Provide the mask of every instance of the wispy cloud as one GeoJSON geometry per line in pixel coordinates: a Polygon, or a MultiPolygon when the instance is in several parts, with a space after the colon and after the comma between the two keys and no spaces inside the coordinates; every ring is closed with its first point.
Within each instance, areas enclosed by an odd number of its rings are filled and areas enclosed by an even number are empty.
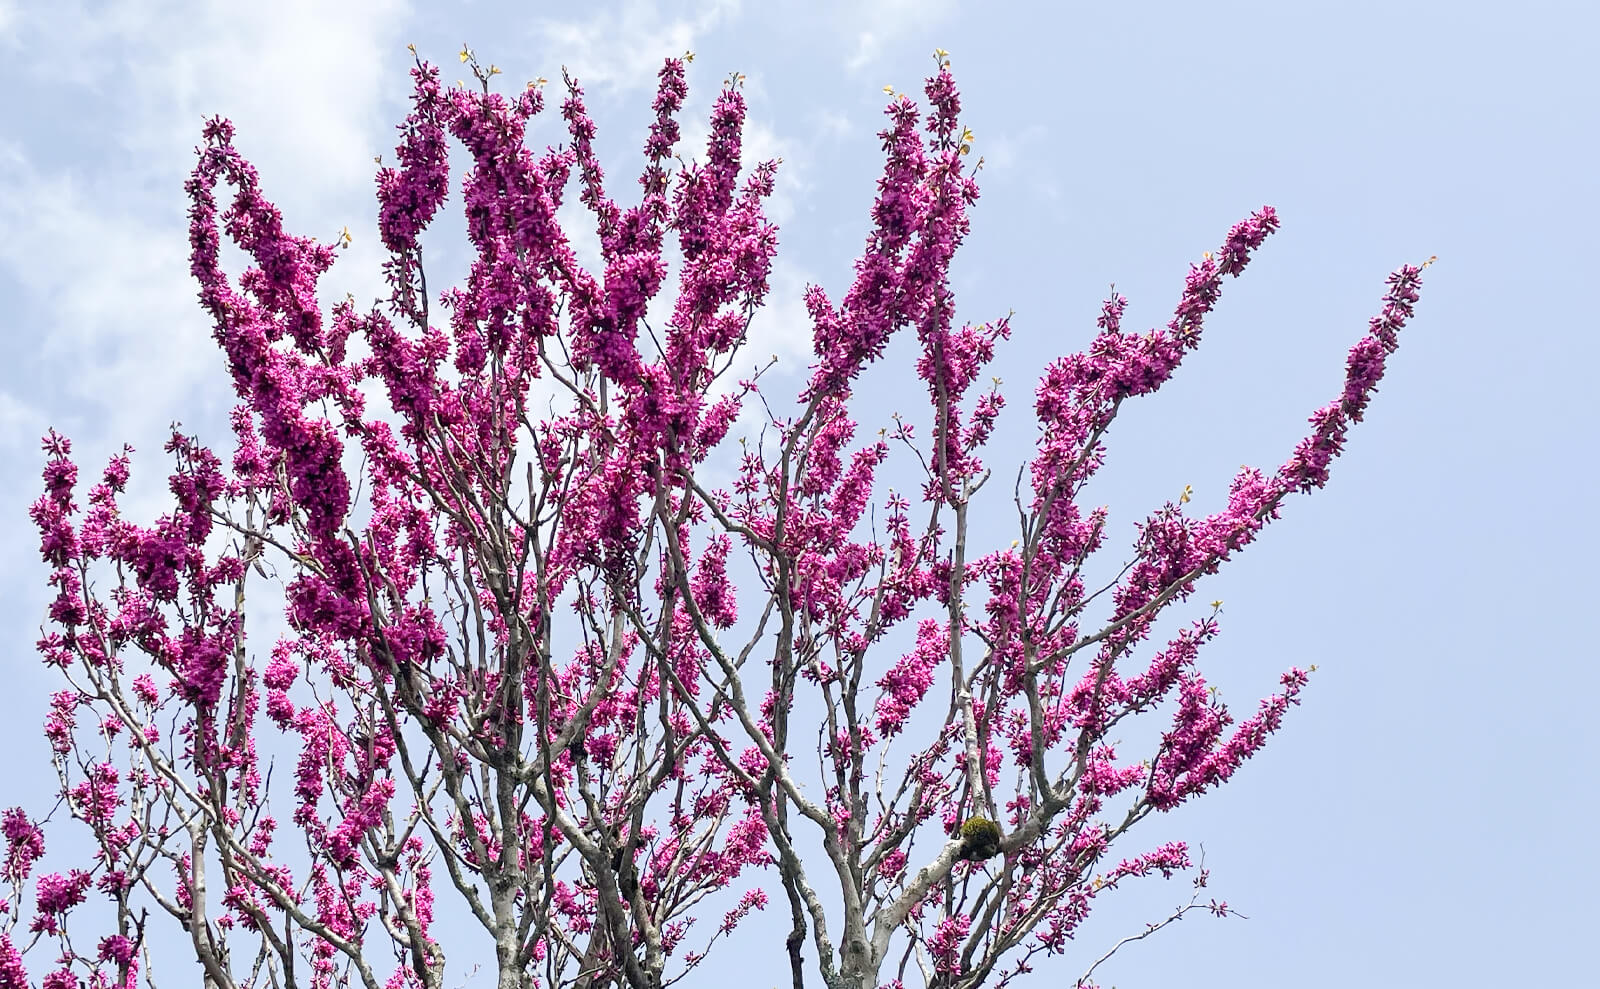
{"type": "Polygon", "coordinates": [[[147,433],[175,415],[174,390],[199,379],[203,363],[209,365],[205,323],[193,300],[182,230],[171,224],[152,223],[115,206],[70,176],[41,174],[12,148],[0,157],[0,225],[13,233],[0,241],[0,264],[23,288],[24,298],[13,311],[24,310],[30,315],[30,357],[41,362],[32,385],[48,384],[58,414],[63,399],[79,409],[86,403],[97,411],[85,421],[147,433]]]}
{"type": "Polygon", "coordinates": [[[1004,169],[1012,167],[1025,160],[1029,147],[1048,141],[1048,131],[1043,125],[1033,124],[1014,134],[1000,133],[983,142],[982,150],[987,163],[993,168],[1004,169]]]}
{"type": "Polygon", "coordinates": [[[15,45],[17,40],[16,35],[19,19],[19,5],[16,0],[0,0],[0,42],[9,46],[15,45]]]}
{"type": "Polygon", "coordinates": [[[557,55],[587,89],[602,88],[620,91],[652,88],[663,57],[694,49],[697,38],[736,14],[740,0],[715,0],[690,6],[694,13],[674,17],[662,11],[663,4],[641,0],[628,0],[618,9],[598,12],[586,20],[543,19],[537,22],[535,34],[538,44],[557,55]]]}
{"type": "MultiPolygon", "coordinates": [[[[385,25],[401,7],[392,1],[332,5],[293,0],[275,5],[119,5],[94,8],[72,2],[34,8],[12,26],[22,34],[22,53],[9,71],[25,80],[56,76],[63,121],[95,135],[105,152],[52,161],[52,146],[63,139],[42,119],[0,154],[0,223],[10,234],[0,245],[0,264],[19,292],[11,311],[29,313],[54,402],[115,409],[115,416],[86,416],[88,422],[121,435],[154,431],[178,414],[184,398],[215,376],[216,364],[189,270],[182,187],[204,117],[220,113],[236,121],[240,144],[261,172],[269,195],[283,206],[290,229],[331,238],[349,218],[352,202],[368,215],[374,144],[387,139],[379,123],[382,94],[404,77],[407,55],[401,43],[385,44],[385,25]]],[[[20,381],[8,387],[37,404],[20,381]]]]}
{"type": "Polygon", "coordinates": [[[31,448],[47,427],[44,413],[33,405],[24,402],[12,395],[0,390],[0,451],[11,452],[31,448]]]}
{"type": "Polygon", "coordinates": [[[820,108],[813,112],[814,125],[818,134],[824,138],[835,141],[849,137],[852,133],[853,125],[848,115],[842,112],[826,108],[820,108]]]}
{"type": "Polygon", "coordinates": [[[854,50],[845,60],[846,67],[853,73],[878,60],[886,45],[893,42],[914,30],[924,28],[945,18],[954,10],[954,0],[871,0],[865,3],[852,3],[844,6],[840,19],[843,34],[856,40],[854,50]]]}

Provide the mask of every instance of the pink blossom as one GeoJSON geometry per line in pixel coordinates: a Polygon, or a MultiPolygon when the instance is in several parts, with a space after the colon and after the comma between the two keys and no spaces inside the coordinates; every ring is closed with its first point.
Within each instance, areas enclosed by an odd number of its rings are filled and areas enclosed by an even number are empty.
{"type": "Polygon", "coordinates": [[[886,737],[898,734],[914,706],[920,701],[934,681],[935,671],[948,657],[949,643],[947,632],[941,623],[930,619],[919,623],[916,647],[877,682],[884,691],[877,702],[875,725],[879,733],[886,737]]]}
{"type": "Polygon", "coordinates": [[[21,882],[30,875],[33,864],[46,852],[42,829],[31,821],[22,807],[13,807],[5,810],[0,817],[0,829],[6,838],[7,848],[3,876],[14,882],[21,882]]]}
{"type": "Polygon", "coordinates": [[[91,875],[86,871],[74,869],[67,874],[52,873],[41,876],[36,882],[37,900],[37,913],[33,925],[34,929],[53,933],[57,928],[61,915],[83,902],[91,883],[91,875]]]}
{"type": "Polygon", "coordinates": [[[0,989],[29,989],[27,974],[20,953],[12,941],[9,932],[0,930],[0,989]]]}
{"type": "Polygon", "coordinates": [[[963,914],[957,914],[941,920],[928,940],[928,950],[935,963],[935,971],[947,975],[955,975],[960,973],[960,955],[963,944],[970,930],[971,918],[963,914]]]}

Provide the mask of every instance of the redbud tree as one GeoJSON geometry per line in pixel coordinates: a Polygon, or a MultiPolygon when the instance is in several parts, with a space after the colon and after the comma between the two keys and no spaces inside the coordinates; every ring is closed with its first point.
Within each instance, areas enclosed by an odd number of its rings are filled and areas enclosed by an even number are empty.
{"type": "Polygon", "coordinates": [[[993,495],[983,451],[1006,401],[980,379],[1010,321],[957,325],[948,272],[979,189],[945,53],[917,101],[891,96],[868,241],[844,298],[806,290],[814,358],[797,392],[777,396],[743,346],[767,296],[778,231],[763,213],[778,163],[742,167],[740,76],[719,91],[703,160],[676,157],[688,55],[662,66],[636,206],[607,193],[580,87],[566,78],[563,144],[535,154],[525,131],[546,104],[541,84],[506,96],[466,50],[478,83],[450,88],[420,59],[394,163],[376,174],[388,297],[361,311],[350,298],[322,314],[315,293],[339,246],[289,234],[223,118],[208,121],[188,190],[192,273],[236,392],[231,462],[178,431],[170,437],[172,510],[146,527],[124,517],[126,449],[82,496],[67,437],[47,436],[44,493],[31,508],[55,595],[38,651],[64,680],[46,719],[63,816],[82,822],[90,851],[74,867],[36,876],[44,823],[20,807],[5,811],[0,989],[91,987],[154,985],[153,948],[175,949],[178,984],[253,986],[446,987],[489,960],[499,989],[694,984],[696,967],[755,910],[776,910],[794,987],[1005,986],[1062,953],[1099,897],[1133,878],[1194,868],[1184,843],[1128,848],[1136,824],[1218,787],[1276,731],[1308,680],[1297,668],[1247,716],[1231,714],[1196,668],[1197,651],[1219,633],[1215,610],[1153,643],[1155,622],[1277,517],[1287,496],[1319,488],[1374,391],[1418,294],[1420,268],[1402,266],[1347,362],[1344,386],[1277,470],[1241,469],[1223,509],[1205,517],[1170,501],[1140,523],[1130,559],[1101,587],[1083,569],[1106,540],[1107,510],[1079,504],[1123,402],[1158,390],[1198,341],[1226,277],[1239,275],[1279,220],[1264,206],[1191,268],[1166,328],[1124,332],[1122,296],[1106,300],[1088,349],[1045,365],[1033,397],[1038,443],[988,512],[1017,520],[997,549],[976,544],[972,508],[993,495]],[[861,439],[851,391],[896,334],[910,331],[925,410],[861,439]],[[464,287],[429,290],[422,237],[450,191],[450,137],[471,159],[459,186],[472,253],[464,287]],[[281,594],[286,632],[268,646],[247,639],[245,601],[253,587],[281,594]],[[582,265],[557,213],[573,186],[597,233],[602,271],[582,265]],[[1164,725],[1152,750],[1125,757],[1109,733],[1142,713],[1164,725]],[[914,499],[874,484],[893,447],[921,480],[914,499]],[[677,297],[664,317],[646,315],[668,279],[675,259],[677,297]],[[224,237],[251,262],[234,281],[220,264],[224,237]]]}

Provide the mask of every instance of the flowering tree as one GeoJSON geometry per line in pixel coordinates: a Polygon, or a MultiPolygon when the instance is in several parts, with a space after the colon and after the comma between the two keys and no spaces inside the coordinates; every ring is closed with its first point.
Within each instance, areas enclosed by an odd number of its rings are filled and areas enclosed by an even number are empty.
{"type": "Polygon", "coordinates": [[[1122,296],[1106,301],[1090,348],[1048,364],[1036,391],[1037,449],[1014,483],[1015,541],[998,550],[975,547],[971,509],[991,474],[979,457],[1005,401],[974,386],[1009,322],[956,326],[948,270],[978,193],[956,89],[942,51],[922,109],[904,94],[888,103],[884,168],[855,282],[841,301],[809,288],[815,362],[782,416],[740,350],[765,296],[777,231],[762,213],[777,163],[740,170],[744,102],[735,76],[716,99],[704,161],[673,166],[688,55],[662,66],[637,206],[621,208],[605,190],[580,87],[566,79],[566,145],[535,156],[524,131],[545,103],[539,84],[507,98],[466,50],[479,84],[448,89],[422,60],[394,165],[376,177],[389,300],[362,313],[347,299],[322,318],[314,293],[338,246],[287,234],[223,119],[209,121],[190,182],[192,269],[237,393],[232,464],[175,432],[174,509],[145,528],[120,514],[130,457],[115,456],[81,506],[67,438],[46,438],[45,494],[32,507],[56,594],[39,652],[66,680],[46,719],[64,812],[88,826],[93,862],[30,880],[44,833],[24,809],[6,810],[0,989],[27,986],[23,955],[42,961],[44,987],[136,985],[164,914],[193,950],[207,986],[440,986],[486,943],[445,944],[437,895],[487,936],[500,988],[671,985],[781,890],[793,986],[815,971],[827,987],[1005,985],[1067,944],[1098,896],[1134,877],[1192,866],[1183,843],[1112,854],[1135,824],[1222,784],[1273,733],[1307,681],[1301,669],[1238,722],[1195,669],[1197,651],[1218,632],[1214,611],[1148,648],[1158,615],[1255,538],[1289,494],[1317,489],[1369,399],[1417,297],[1419,267],[1393,273],[1382,310],[1350,353],[1344,388],[1277,471],[1241,470],[1223,511],[1200,518],[1169,502],[1140,525],[1132,558],[1106,587],[1090,588],[1082,567],[1105,540],[1106,509],[1083,510],[1078,495],[1104,460],[1103,435],[1126,399],[1158,390],[1200,338],[1203,319],[1279,221],[1263,207],[1192,268],[1167,328],[1124,333],[1122,296]],[[907,419],[863,442],[849,411],[853,384],[896,332],[910,328],[928,401],[925,440],[907,419]],[[447,134],[471,155],[462,191],[473,256],[465,287],[429,294],[421,236],[448,194],[447,134]],[[555,217],[573,174],[599,235],[603,272],[586,270],[555,217]],[[289,630],[263,654],[246,643],[246,590],[281,585],[289,630]],[[1119,756],[1107,733],[1152,710],[1171,723],[1141,760],[1119,756]],[[908,450],[923,480],[916,501],[874,487],[893,444],[908,450]],[[758,423],[722,487],[712,466],[742,414],[758,423]],[[657,324],[645,312],[668,278],[668,236],[679,253],[677,302],[657,324]],[[219,265],[224,234],[255,262],[234,283],[219,265]]]}

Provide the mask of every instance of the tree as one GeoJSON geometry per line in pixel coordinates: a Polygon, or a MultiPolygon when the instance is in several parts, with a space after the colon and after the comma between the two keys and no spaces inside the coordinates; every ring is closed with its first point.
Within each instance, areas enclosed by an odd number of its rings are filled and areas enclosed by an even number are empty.
{"type": "Polygon", "coordinates": [[[606,192],[580,87],[568,77],[561,110],[571,141],[538,157],[525,146],[526,125],[545,106],[542,81],[507,97],[466,49],[478,85],[447,88],[420,58],[395,164],[376,176],[390,297],[363,312],[347,299],[324,321],[313,293],[337,246],[287,234],[225,119],[209,120],[190,182],[192,267],[239,399],[231,464],[175,430],[174,510],[146,528],[121,516],[130,451],[113,458],[81,507],[68,438],[46,437],[45,493],[32,508],[56,594],[38,650],[67,679],[46,719],[64,812],[88,826],[94,865],[33,878],[44,830],[22,807],[7,810],[0,989],[27,985],[23,956],[57,955],[42,985],[131,985],[151,968],[151,932],[166,914],[193,950],[207,985],[444,986],[460,959],[487,955],[435,937],[438,886],[491,940],[498,986],[661,987],[684,977],[775,888],[786,903],[793,986],[813,970],[827,987],[1004,985],[1059,952],[1100,895],[1131,878],[1192,867],[1182,842],[1115,859],[1110,849],[1139,822],[1219,786],[1276,731],[1308,679],[1294,668],[1252,714],[1236,722],[1196,668],[1197,651],[1219,631],[1214,610],[1147,650],[1159,615],[1255,538],[1291,493],[1318,489],[1373,392],[1417,297],[1421,268],[1402,266],[1347,364],[1345,387],[1277,471],[1240,470],[1224,511],[1192,518],[1186,494],[1140,524],[1133,557],[1107,586],[1090,589],[1083,564],[1105,542],[1107,510],[1077,503],[1123,401],[1158,390],[1200,338],[1203,319],[1279,221],[1265,206],[1192,268],[1167,328],[1124,333],[1122,296],[1106,300],[1091,347],[1048,364],[1036,389],[1037,450],[1012,487],[1016,541],[980,551],[969,512],[992,475],[979,456],[1005,404],[998,386],[975,388],[1010,320],[956,326],[948,272],[978,192],[946,53],[925,85],[926,114],[906,95],[891,96],[872,229],[845,299],[807,290],[816,359],[790,413],[781,414],[741,349],[765,297],[777,230],[761,213],[778,163],[741,170],[742,78],[729,78],[715,103],[705,161],[673,167],[688,56],[663,64],[638,205],[623,209],[606,192]],[[930,429],[924,442],[907,419],[863,442],[851,417],[852,387],[897,331],[915,330],[930,429]],[[437,327],[420,238],[448,194],[448,135],[472,157],[461,189],[474,257],[465,285],[439,295],[449,328],[437,327]],[[604,272],[585,271],[555,216],[573,173],[599,235],[604,272]],[[279,585],[289,629],[263,657],[245,638],[246,590],[279,585]],[[1150,711],[1171,720],[1143,761],[1119,757],[1108,733],[1150,711]],[[923,482],[916,500],[874,488],[893,445],[908,451],[923,482]],[[725,487],[710,480],[741,414],[761,420],[725,487]],[[669,234],[680,256],[677,301],[659,326],[645,312],[667,281],[669,234]],[[255,262],[234,284],[219,263],[224,233],[255,262]],[[110,930],[93,948],[67,933],[88,923],[110,930]],[[1090,607],[1109,592],[1107,618],[1091,625],[1090,607]]]}

